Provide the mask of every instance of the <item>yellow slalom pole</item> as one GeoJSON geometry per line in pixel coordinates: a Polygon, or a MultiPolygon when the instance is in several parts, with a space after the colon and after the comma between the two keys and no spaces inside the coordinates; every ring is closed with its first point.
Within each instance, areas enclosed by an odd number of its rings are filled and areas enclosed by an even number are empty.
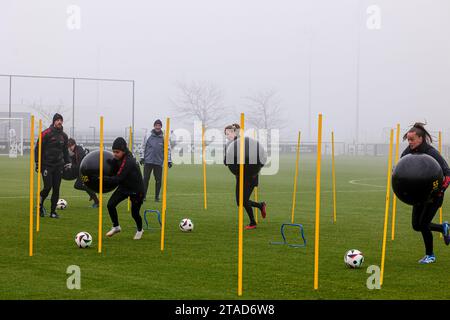
{"type": "Polygon", "coordinates": [[[384,272],[386,245],[387,234],[388,224],[389,209],[390,201],[391,176],[392,170],[392,164],[393,142],[393,129],[391,129],[390,134],[389,154],[388,159],[387,185],[386,190],[385,214],[384,225],[383,238],[382,247],[381,268],[380,281],[380,285],[383,285],[384,272]]]}
{"type": "Polygon", "coordinates": [[[337,216],[336,197],[336,179],[335,160],[335,152],[334,135],[334,131],[331,132],[332,152],[332,182],[333,202],[333,221],[335,224],[337,220],[337,216]]]}
{"type": "Polygon", "coordinates": [[[167,186],[168,164],[168,149],[170,129],[170,118],[166,118],[166,131],[164,139],[164,148],[163,181],[163,192],[162,211],[161,240],[161,251],[164,251],[165,239],[165,224],[166,218],[167,196],[167,186]]]}
{"type": "MultiPolygon", "coordinates": [[[[132,148],[133,147],[132,144],[132,128],[130,125],[129,130],[129,148],[132,153],[133,153],[132,148]]],[[[130,210],[130,197],[128,197],[127,205],[128,213],[130,210]]]]}
{"type": "MultiPolygon", "coordinates": [[[[442,154],[442,133],[443,132],[439,131],[438,140],[438,149],[440,154],[442,154]]],[[[439,223],[442,224],[443,222],[443,212],[442,205],[439,210],[439,223]]],[[[440,238],[442,238],[442,233],[440,233],[440,238]]]]}
{"type": "Polygon", "coordinates": [[[202,156],[203,174],[203,178],[204,204],[204,208],[206,211],[207,207],[207,189],[206,170],[206,158],[205,160],[206,155],[205,136],[205,127],[202,123],[202,156]]]}
{"type": "Polygon", "coordinates": [[[34,224],[33,217],[33,213],[34,183],[34,166],[33,168],[34,162],[34,124],[35,120],[32,114],[30,124],[30,157],[29,170],[30,168],[29,177],[29,181],[30,185],[29,186],[29,257],[33,256],[33,222],[34,224]]]}
{"type": "Polygon", "coordinates": [[[321,160],[322,128],[322,114],[319,114],[318,121],[318,129],[317,152],[316,177],[316,206],[315,213],[316,211],[315,220],[315,241],[314,270],[314,289],[318,291],[319,283],[319,250],[320,228],[320,209],[321,175],[321,160]]]}
{"type": "Polygon", "coordinates": [[[36,232],[40,232],[40,205],[41,205],[40,201],[41,171],[41,165],[42,145],[42,121],[40,118],[39,123],[39,129],[38,133],[39,137],[38,152],[38,165],[37,180],[36,201],[37,205],[36,206],[37,211],[36,214],[36,232]]]}
{"type": "MultiPolygon", "coordinates": [[[[391,240],[394,240],[395,238],[396,215],[397,201],[397,197],[393,194],[393,198],[392,217],[391,236],[391,240]]],[[[396,142],[395,153],[395,160],[394,164],[396,165],[399,159],[399,152],[400,132],[400,124],[397,124],[396,129],[396,139],[395,144],[396,142]]]]}
{"type": "Polygon", "coordinates": [[[99,169],[99,212],[98,235],[98,253],[102,253],[102,234],[103,214],[102,216],[103,210],[102,212],[103,206],[103,164],[104,136],[104,119],[102,115],[100,118],[100,146],[99,169]]]}
{"type": "MultiPolygon", "coordinates": [[[[254,201],[257,202],[258,202],[258,187],[257,185],[254,189],[254,201]]],[[[254,210],[254,212],[255,220],[257,224],[259,223],[258,220],[259,213],[257,212],[260,210],[254,210]]],[[[256,141],[256,128],[253,133],[253,137],[256,141]]]]}
{"type": "Polygon", "coordinates": [[[296,150],[296,163],[294,180],[294,184],[292,200],[291,219],[291,223],[294,223],[295,217],[296,196],[297,191],[297,187],[299,160],[300,143],[301,137],[301,133],[299,130],[298,134],[298,138],[296,150]]]}
{"type": "Polygon", "coordinates": [[[242,296],[243,288],[243,196],[244,174],[244,154],[245,150],[244,123],[244,113],[241,113],[240,118],[240,135],[239,158],[239,198],[238,221],[238,296],[242,296]]]}

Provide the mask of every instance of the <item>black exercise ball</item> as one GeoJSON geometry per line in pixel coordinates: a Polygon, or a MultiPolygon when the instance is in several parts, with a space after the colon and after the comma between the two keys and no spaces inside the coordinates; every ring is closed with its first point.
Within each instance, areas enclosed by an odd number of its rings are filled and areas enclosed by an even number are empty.
{"type": "MultiPolygon", "coordinates": [[[[245,154],[244,165],[244,172],[245,176],[255,177],[260,171],[262,167],[266,164],[267,159],[267,155],[266,151],[262,145],[257,141],[248,137],[245,137],[245,149],[244,156],[245,154]]],[[[231,172],[235,175],[239,174],[240,146],[240,138],[237,138],[228,145],[226,150],[225,163],[231,172]]]]}
{"type": "Polygon", "coordinates": [[[71,167],[70,169],[63,169],[62,179],[67,180],[73,180],[77,179],[77,178],[79,174],[79,169],[75,167],[71,167]]]}
{"type": "MultiPolygon", "coordinates": [[[[91,190],[97,193],[99,192],[99,172],[100,150],[95,151],[91,152],[84,157],[80,165],[80,174],[81,180],[85,186],[86,186],[91,190]]],[[[112,168],[108,161],[114,158],[112,153],[108,151],[103,151],[103,176],[113,176],[112,168]]],[[[106,193],[114,190],[117,186],[116,184],[108,183],[103,180],[103,192],[106,193]]]]}
{"type": "Polygon", "coordinates": [[[435,193],[441,189],[443,181],[443,172],[438,162],[432,157],[426,154],[410,154],[401,158],[393,170],[392,179],[392,185],[395,195],[403,202],[410,205],[420,204],[428,201],[433,195],[435,193]]]}

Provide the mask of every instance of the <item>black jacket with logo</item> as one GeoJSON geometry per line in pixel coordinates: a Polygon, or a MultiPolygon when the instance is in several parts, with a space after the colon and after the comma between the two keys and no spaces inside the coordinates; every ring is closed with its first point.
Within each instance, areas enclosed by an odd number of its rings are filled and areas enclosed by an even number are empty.
{"type": "MultiPolygon", "coordinates": [[[[68,148],[68,137],[66,133],[61,129],[57,129],[52,125],[42,132],[42,146],[41,163],[42,167],[53,167],[62,166],[71,162],[69,157],[68,148]]],[[[37,164],[38,160],[39,139],[38,138],[35,148],[35,161],[37,164]]]]}

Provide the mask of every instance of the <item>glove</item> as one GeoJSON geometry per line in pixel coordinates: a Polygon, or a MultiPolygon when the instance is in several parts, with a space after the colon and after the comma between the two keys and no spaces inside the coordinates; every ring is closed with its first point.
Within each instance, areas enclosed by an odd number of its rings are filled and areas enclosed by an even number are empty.
{"type": "Polygon", "coordinates": [[[143,159],[142,157],[139,161],[140,165],[144,165],[145,163],[144,157],[143,159]]]}
{"type": "Polygon", "coordinates": [[[444,195],[444,193],[449,186],[450,182],[450,176],[445,176],[443,182],[442,186],[441,188],[437,194],[438,197],[443,197],[444,195]]]}
{"type": "Polygon", "coordinates": [[[168,168],[171,168],[172,166],[172,162],[168,162],[168,168]]]}
{"type": "Polygon", "coordinates": [[[445,176],[444,179],[442,187],[443,192],[444,191],[449,187],[450,183],[450,176],[445,176]]]}

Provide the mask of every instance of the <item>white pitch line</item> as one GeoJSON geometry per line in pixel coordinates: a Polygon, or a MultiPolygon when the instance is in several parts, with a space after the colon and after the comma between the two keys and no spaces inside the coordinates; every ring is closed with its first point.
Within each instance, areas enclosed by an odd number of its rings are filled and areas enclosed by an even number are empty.
{"type": "Polygon", "coordinates": [[[384,178],[370,178],[368,179],[358,179],[350,180],[349,183],[354,185],[367,186],[381,188],[385,188],[385,186],[376,185],[372,184],[364,183],[360,183],[359,181],[376,180],[380,180],[384,178]]]}

